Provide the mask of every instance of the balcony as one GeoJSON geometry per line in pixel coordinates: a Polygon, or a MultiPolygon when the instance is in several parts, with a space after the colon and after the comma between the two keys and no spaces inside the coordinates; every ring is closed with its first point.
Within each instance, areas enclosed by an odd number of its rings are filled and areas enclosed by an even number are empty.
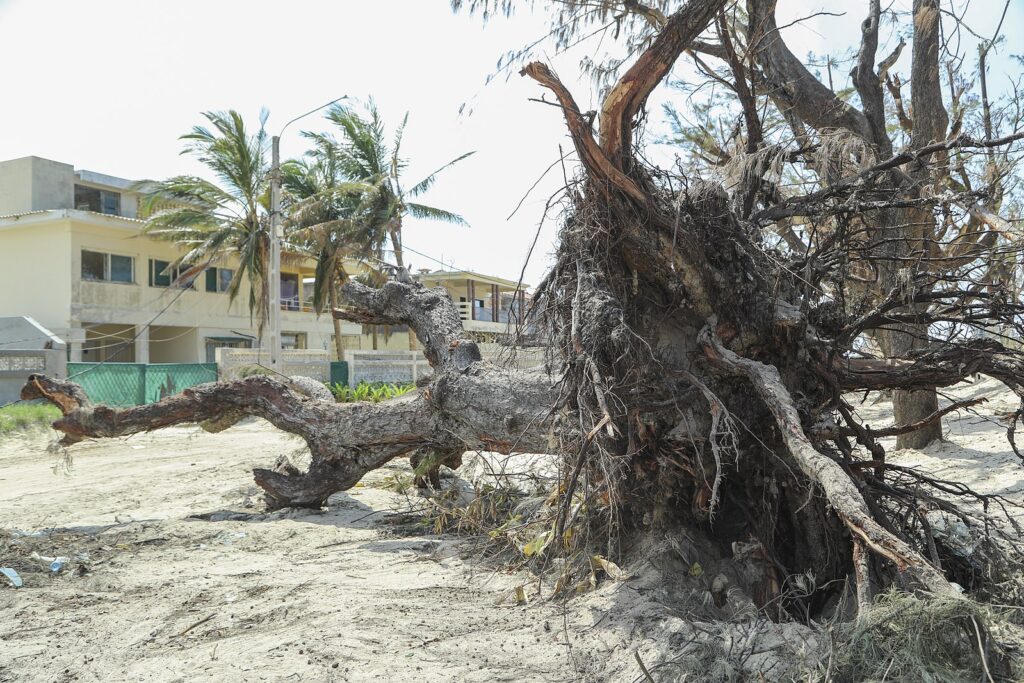
{"type": "Polygon", "coordinates": [[[500,308],[497,312],[497,320],[494,320],[494,313],[490,307],[477,307],[472,310],[470,302],[454,302],[457,308],[464,327],[468,331],[499,333],[510,333],[515,331],[516,321],[516,314],[507,308],[500,308]]]}
{"type": "Polygon", "coordinates": [[[309,292],[308,296],[300,297],[296,296],[286,297],[282,297],[280,301],[280,307],[282,311],[311,313],[316,311],[314,310],[312,292],[309,292]]]}

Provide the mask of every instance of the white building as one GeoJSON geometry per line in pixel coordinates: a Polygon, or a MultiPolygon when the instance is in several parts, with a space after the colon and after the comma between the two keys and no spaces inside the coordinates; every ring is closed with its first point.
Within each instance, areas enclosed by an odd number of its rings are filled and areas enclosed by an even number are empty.
{"type": "MultiPolygon", "coordinates": [[[[248,310],[248,292],[243,289],[232,304],[225,290],[235,268],[231,262],[217,263],[188,286],[175,286],[163,270],[181,254],[173,244],[148,238],[141,231],[145,223],[138,219],[139,199],[128,180],[74,168],[66,164],[33,156],[0,163],[0,316],[30,316],[68,342],[70,361],[167,362],[213,362],[215,347],[255,347],[256,331],[248,310]]],[[[284,347],[334,350],[332,320],[327,316],[317,317],[309,304],[315,263],[309,260],[282,273],[282,339],[284,347]]],[[[361,342],[361,326],[344,322],[342,331],[347,348],[357,348],[361,342]]]]}

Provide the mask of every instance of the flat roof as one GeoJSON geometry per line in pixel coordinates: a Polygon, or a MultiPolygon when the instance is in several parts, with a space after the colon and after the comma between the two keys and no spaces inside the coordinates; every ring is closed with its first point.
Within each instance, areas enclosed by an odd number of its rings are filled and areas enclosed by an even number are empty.
{"type": "Polygon", "coordinates": [[[79,181],[99,185],[110,187],[125,191],[130,189],[136,182],[128,179],[83,169],[75,169],[75,176],[79,181]]]}
{"type": "Polygon", "coordinates": [[[116,215],[76,209],[49,209],[30,211],[0,216],[0,227],[14,227],[23,219],[27,219],[24,223],[35,223],[44,222],[50,219],[55,220],[70,219],[88,222],[95,224],[117,225],[119,227],[139,230],[141,225],[145,224],[145,220],[116,215]]]}
{"type": "Polygon", "coordinates": [[[470,279],[490,284],[494,284],[509,289],[514,289],[519,288],[525,291],[529,288],[528,284],[501,278],[495,276],[485,275],[470,271],[446,271],[441,270],[431,272],[418,274],[417,278],[421,280],[439,281],[460,280],[470,279]]]}

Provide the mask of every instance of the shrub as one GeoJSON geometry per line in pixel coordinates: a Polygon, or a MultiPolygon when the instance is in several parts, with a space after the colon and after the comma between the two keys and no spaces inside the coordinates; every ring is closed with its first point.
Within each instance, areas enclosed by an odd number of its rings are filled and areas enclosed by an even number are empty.
{"type": "Polygon", "coordinates": [[[355,402],[359,401],[380,402],[401,396],[415,389],[413,384],[401,385],[378,383],[367,383],[363,382],[353,388],[340,383],[328,384],[329,388],[338,402],[355,402]]]}
{"type": "Polygon", "coordinates": [[[54,405],[37,403],[18,403],[0,409],[0,436],[5,436],[18,432],[26,432],[45,428],[60,417],[60,412],[54,405]]]}

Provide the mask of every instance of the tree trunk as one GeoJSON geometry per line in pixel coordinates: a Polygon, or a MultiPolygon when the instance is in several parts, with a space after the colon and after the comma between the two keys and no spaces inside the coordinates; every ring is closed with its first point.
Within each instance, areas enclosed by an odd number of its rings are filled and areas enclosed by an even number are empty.
{"type": "MultiPolygon", "coordinates": [[[[896,389],[893,393],[892,401],[894,420],[895,424],[909,424],[917,422],[936,412],[938,408],[937,394],[934,389],[912,390],[896,389]]],[[[925,351],[928,347],[927,337],[929,332],[928,325],[904,325],[900,329],[886,330],[880,336],[880,345],[886,357],[893,358],[907,357],[914,352],[925,351]]],[[[917,430],[897,436],[896,449],[910,448],[920,449],[942,438],[942,425],[940,420],[917,430]]]]}
{"type": "Polygon", "coordinates": [[[401,239],[402,222],[400,217],[393,220],[388,223],[388,231],[392,244],[397,267],[402,270],[405,266],[404,263],[401,239]]]}
{"type": "MultiPolygon", "coordinates": [[[[945,139],[948,119],[942,96],[939,69],[939,52],[941,48],[938,0],[914,0],[914,30],[911,85],[913,121],[911,145],[915,150],[945,139]]],[[[930,207],[909,209],[901,213],[901,229],[906,235],[906,239],[897,241],[899,256],[911,258],[889,264],[890,284],[896,288],[899,274],[892,278],[892,270],[920,269],[927,264],[931,241],[936,233],[934,216],[930,207]]],[[[906,391],[897,389],[892,396],[895,421],[900,424],[908,424],[922,419],[939,408],[935,390],[906,391]]],[[[928,347],[929,325],[902,326],[902,331],[890,333],[888,356],[901,357],[928,347]]],[[[915,163],[909,174],[916,184],[914,189],[918,194],[922,185],[933,182],[937,187],[942,185],[944,153],[938,153],[938,164],[915,163]]],[[[897,448],[921,448],[942,438],[942,426],[940,422],[898,437],[897,448]]]]}
{"type": "MultiPolygon", "coordinates": [[[[332,321],[334,330],[335,344],[335,349],[338,361],[344,361],[344,342],[342,336],[342,329],[341,325],[342,321],[338,318],[332,315],[332,321]]],[[[338,301],[336,283],[332,282],[329,288],[329,301],[332,311],[337,310],[339,305],[338,301]]]]}

